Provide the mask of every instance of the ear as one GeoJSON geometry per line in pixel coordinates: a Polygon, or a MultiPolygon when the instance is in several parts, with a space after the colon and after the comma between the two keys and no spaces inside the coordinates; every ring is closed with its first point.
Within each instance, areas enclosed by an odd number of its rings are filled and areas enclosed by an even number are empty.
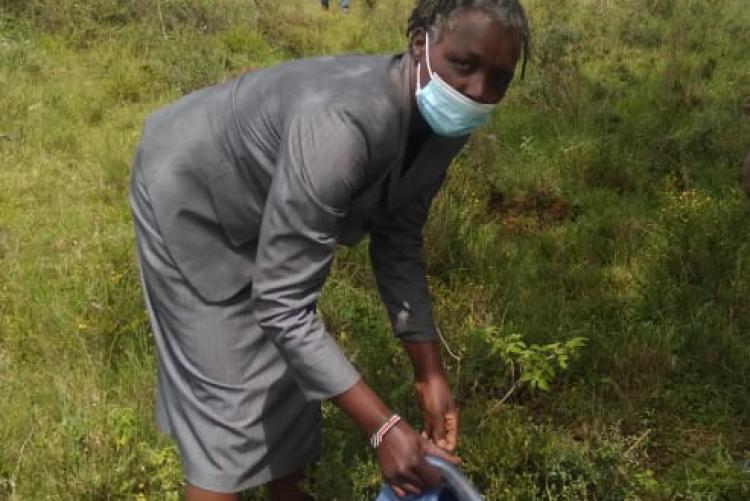
{"type": "Polygon", "coordinates": [[[425,51],[426,43],[426,34],[424,29],[418,28],[413,31],[410,36],[410,40],[409,49],[411,55],[415,61],[419,61],[425,51]]]}

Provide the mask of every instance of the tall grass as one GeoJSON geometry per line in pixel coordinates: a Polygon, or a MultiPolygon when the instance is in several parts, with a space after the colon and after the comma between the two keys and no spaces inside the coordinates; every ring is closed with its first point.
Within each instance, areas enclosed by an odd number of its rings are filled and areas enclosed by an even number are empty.
{"type": "MultiPolygon", "coordinates": [[[[750,458],[750,270],[750,205],[742,197],[735,178],[750,137],[750,118],[743,111],[750,97],[750,42],[746,35],[750,19],[744,0],[716,2],[689,0],[558,1],[526,0],[534,35],[534,58],[525,81],[518,81],[490,124],[478,132],[452,168],[426,227],[428,271],[449,372],[463,414],[461,451],[465,469],[490,499],[748,499],[750,476],[737,462],[750,458]],[[520,383],[520,360],[543,366],[532,350],[579,337],[587,339],[567,364],[548,373],[549,390],[520,383]],[[527,350],[509,358],[497,350],[520,333],[527,350]]],[[[390,52],[402,50],[410,0],[354,1],[351,15],[320,11],[317,1],[165,0],[3,0],[0,9],[0,287],[0,499],[178,499],[182,474],[173,447],[152,425],[154,359],[137,279],[125,186],[142,119],[149,111],[198,87],[289,58],[343,52],[390,52]]],[[[417,425],[407,361],[391,336],[370,275],[364,246],[340,251],[319,307],[331,330],[379,393],[417,425]]],[[[375,462],[352,425],[334,408],[324,407],[325,456],[310,477],[320,499],[372,499],[380,483],[375,462]]]]}

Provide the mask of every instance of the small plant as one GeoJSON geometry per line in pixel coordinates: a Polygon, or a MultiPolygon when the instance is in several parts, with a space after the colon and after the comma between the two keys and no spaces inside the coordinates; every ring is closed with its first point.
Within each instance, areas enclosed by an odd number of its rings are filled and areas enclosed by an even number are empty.
{"type": "Polygon", "coordinates": [[[528,344],[519,333],[504,334],[499,327],[488,327],[481,332],[489,345],[490,353],[493,358],[497,357],[508,369],[507,377],[510,381],[510,387],[495,406],[503,405],[517,390],[524,388],[533,392],[537,390],[549,391],[551,383],[561,371],[566,370],[571,359],[577,356],[580,350],[586,343],[586,339],[582,337],[576,337],[563,342],[556,342],[542,345],[536,344],[528,344]]]}

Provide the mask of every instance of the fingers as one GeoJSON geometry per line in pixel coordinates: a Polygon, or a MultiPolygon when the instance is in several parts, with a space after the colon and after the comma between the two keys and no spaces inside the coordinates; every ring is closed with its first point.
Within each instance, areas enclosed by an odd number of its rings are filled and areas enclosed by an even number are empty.
{"type": "Polygon", "coordinates": [[[458,443],[458,413],[456,409],[452,409],[445,412],[445,415],[431,416],[433,418],[426,420],[434,424],[425,427],[425,432],[421,435],[427,438],[441,448],[449,452],[455,451],[458,443]]]}
{"type": "Polygon", "coordinates": [[[414,387],[423,416],[424,427],[421,436],[430,440],[438,446],[450,452],[456,449],[458,441],[458,412],[454,405],[449,386],[444,377],[430,379],[426,381],[416,381],[414,387]]]}
{"type": "Polygon", "coordinates": [[[431,420],[432,422],[431,430],[428,434],[429,438],[437,445],[442,448],[446,448],[446,436],[445,419],[442,412],[438,414],[431,416],[430,422],[431,420]]]}
{"type": "Polygon", "coordinates": [[[396,495],[399,498],[407,496],[407,493],[395,484],[389,484],[392,489],[396,495]]]}
{"type": "Polygon", "coordinates": [[[423,458],[419,458],[407,466],[405,465],[400,468],[400,471],[390,474],[385,480],[399,497],[407,495],[418,495],[426,488],[435,485],[439,482],[439,477],[435,476],[429,465],[425,462],[423,458]]]}
{"type": "Polygon", "coordinates": [[[433,420],[434,418],[431,413],[423,412],[424,424],[424,428],[420,434],[423,438],[429,439],[427,440],[432,440],[434,436],[434,431],[433,420]]]}
{"type": "Polygon", "coordinates": [[[455,465],[461,464],[461,459],[457,456],[438,446],[429,441],[424,441],[422,445],[424,454],[429,455],[435,456],[443,459],[455,465]]]}
{"type": "Polygon", "coordinates": [[[421,437],[403,421],[397,424],[387,435],[377,450],[381,471],[385,480],[391,487],[397,495],[402,496],[406,494],[419,494],[425,488],[432,485],[435,480],[434,472],[424,460],[423,443],[429,443],[421,437]]]}
{"type": "Polygon", "coordinates": [[[417,495],[421,493],[425,483],[418,477],[416,473],[408,471],[397,476],[389,482],[389,484],[396,494],[400,497],[407,495],[417,495]]]}
{"type": "Polygon", "coordinates": [[[398,497],[403,497],[407,495],[417,495],[421,493],[423,488],[419,486],[423,484],[421,482],[418,484],[413,481],[408,480],[404,479],[400,480],[393,483],[389,484],[390,486],[398,497]]]}
{"type": "Polygon", "coordinates": [[[444,443],[442,444],[438,443],[442,448],[450,452],[454,452],[458,443],[458,412],[454,409],[446,414],[444,422],[445,426],[444,437],[444,443]]]}

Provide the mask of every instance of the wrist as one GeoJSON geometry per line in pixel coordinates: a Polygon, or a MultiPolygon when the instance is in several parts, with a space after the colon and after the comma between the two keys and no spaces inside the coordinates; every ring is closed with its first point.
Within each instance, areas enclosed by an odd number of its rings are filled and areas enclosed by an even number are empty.
{"type": "Polygon", "coordinates": [[[362,431],[368,437],[392,414],[387,407],[369,387],[361,379],[347,391],[337,396],[332,398],[332,401],[349,415],[362,431]]]}
{"type": "Polygon", "coordinates": [[[444,369],[441,367],[436,367],[426,370],[414,371],[414,384],[422,384],[429,383],[435,381],[440,381],[447,380],[447,376],[444,369]]]}
{"type": "Polygon", "coordinates": [[[413,368],[415,382],[424,382],[439,378],[445,378],[445,372],[439,350],[439,345],[437,341],[404,341],[403,345],[411,361],[413,368]]]}
{"type": "Polygon", "coordinates": [[[373,449],[378,449],[386,435],[403,419],[397,414],[392,414],[369,436],[369,443],[373,449]]]}

